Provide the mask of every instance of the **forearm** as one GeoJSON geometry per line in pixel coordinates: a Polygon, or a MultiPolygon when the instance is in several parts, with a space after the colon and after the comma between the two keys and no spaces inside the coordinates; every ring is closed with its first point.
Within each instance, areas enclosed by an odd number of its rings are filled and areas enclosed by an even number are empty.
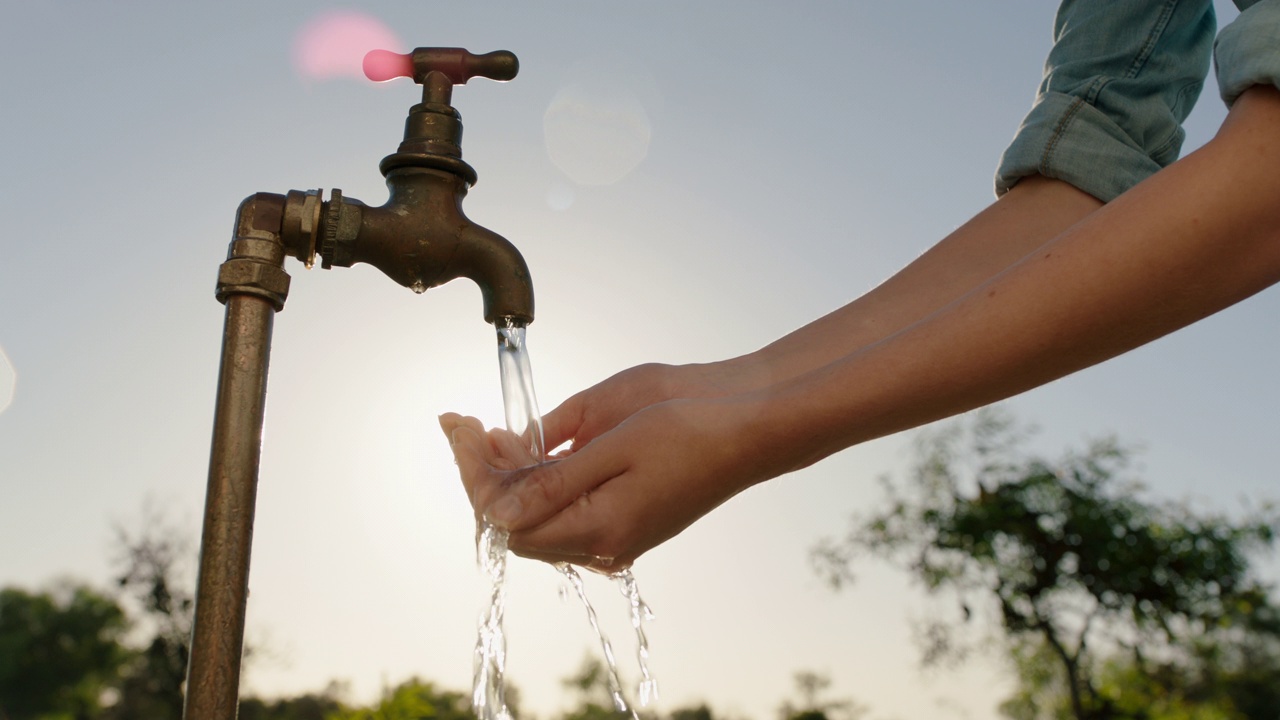
{"type": "Polygon", "coordinates": [[[794,378],[888,337],[963,296],[1100,207],[1101,202],[1063,182],[1036,176],[1027,179],[879,286],[854,301],[751,354],[716,364],[713,371],[721,378],[727,391],[744,392],[794,378]]]}
{"type": "Polygon", "coordinates": [[[1220,310],[1280,280],[1280,91],[1258,86],[1239,98],[1220,134],[1201,150],[1174,164],[1071,227],[1004,272],[926,318],[874,344],[756,396],[771,429],[756,427],[753,432],[775,434],[775,446],[787,449],[789,469],[806,465],[842,448],[1003,399],[1127,351],[1220,310]]]}

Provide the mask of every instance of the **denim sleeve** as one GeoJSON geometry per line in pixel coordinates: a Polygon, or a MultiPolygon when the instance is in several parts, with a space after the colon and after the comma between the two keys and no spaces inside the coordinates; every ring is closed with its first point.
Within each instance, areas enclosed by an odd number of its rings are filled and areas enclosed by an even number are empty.
{"type": "MultiPolygon", "coordinates": [[[[1109,201],[1178,158],[1184,136],[1181,126],[1200,94],[1209,69],[1216,23],[1211,0],[1064,0],[1055,21],[1055,42],[1046,62],[1044,75],[1034,104],[1002,158],[996,176],[996,195],[1004,194],[1023,177],[1039,174],[1068,182],[1103,201],[1109,201]]],[[[1262,4],[1275,5],[1279,0],[1266,0],[1262,4]]]]}
{"type": "Polygon", "coordinates": [[[1214,58],[1221,97],[1229,107],[1249,86],[1261,84],[1280,88],[1280,0],[1266,0],[1250,2],[1237,0],[1237,5],[1242,11],[1241,15],[1223,29],[1215,43],[1214,58]]]}

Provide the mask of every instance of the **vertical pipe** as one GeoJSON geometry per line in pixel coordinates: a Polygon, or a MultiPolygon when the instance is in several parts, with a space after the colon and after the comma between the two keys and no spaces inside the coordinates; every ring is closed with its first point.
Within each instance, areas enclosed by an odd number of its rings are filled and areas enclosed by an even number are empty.
{"type": "Polygon", "coordinates": [[[250,555],[265,403],[271,334],[276,309],[268,298],[238,294],[227,297],[224,334],[204,520],[195,616],[183,716],[185,720],[235,720],[238,710],[238,686],[243,647],[250,555]]]}

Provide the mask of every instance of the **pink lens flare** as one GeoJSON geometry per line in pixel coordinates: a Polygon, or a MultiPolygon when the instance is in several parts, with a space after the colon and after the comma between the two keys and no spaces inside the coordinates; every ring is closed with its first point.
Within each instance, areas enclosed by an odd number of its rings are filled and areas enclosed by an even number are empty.
{"type": "Polygon", "coordinates": [[[363,64],[366,53],[377,48],[403,47],[402,42],[383,22],[366,13],[350,10],[332,10],[317,15],[300,28],[294,40],[292,51],[295,68],[305,78],[320,80],[345,77],[358,78],[366,77],[363,64]]]}
{"type": "Polygon", "coordinates": [[[401,54],[386,50],[377,49],[369,51],[364,57],[363,62],[364,75],[370,80],[376,82],[388,81],[398,77],[413,77],[413,71],[412,54],[401,54]]]}

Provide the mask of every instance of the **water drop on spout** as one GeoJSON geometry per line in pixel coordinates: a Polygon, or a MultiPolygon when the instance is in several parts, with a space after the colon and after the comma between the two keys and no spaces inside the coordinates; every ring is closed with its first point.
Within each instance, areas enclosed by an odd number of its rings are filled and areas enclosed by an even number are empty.
{"type": "Polygon", "coordinates": [[[423,294],[427,289],[426,284],[421,280],[416,280],[409,286],[412,291],[418,294],[423,294]]]}
{"type": "Polygon", "coordinates": [[[363,70],[366,77],[370,80],[376,82],[388,81],[398,77],[413,77],[413,64],[411,55],[395,53],[387,50],[376,49],[369,52],[363,58],[363,70]]]}

